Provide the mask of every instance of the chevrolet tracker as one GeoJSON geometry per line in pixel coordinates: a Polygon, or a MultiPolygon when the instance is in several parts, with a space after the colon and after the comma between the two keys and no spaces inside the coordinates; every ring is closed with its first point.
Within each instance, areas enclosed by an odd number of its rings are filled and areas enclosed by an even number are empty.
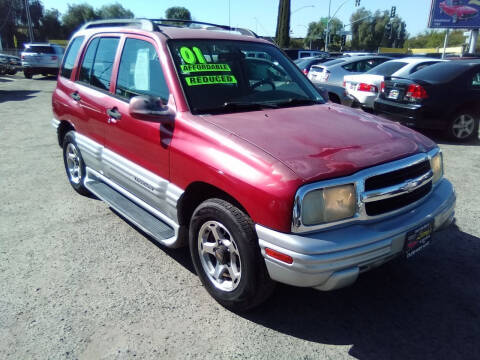
{"type": "Polygon", "coordinates": [[[270,295],[276,282],[322,290],[333,290],[352,284],[361,273],[399,256],[410,257],[428,248],[434,232],[450,224],[454,216],[455,195],[451,183],[443,177],[443,156],[434,142],[416,132],[396,123],[326,101],[314,86],[281,50],[248,30],[204,23],[135,19],[88,23],[73,36],[65,54],[52,100],[55,125],[70,185],[80,194],[94,194],[165,247],[178,247],[188,244],[195,269],[208,292],[223,306],[236,311],[246,310],[259,304],[270,295]]]}

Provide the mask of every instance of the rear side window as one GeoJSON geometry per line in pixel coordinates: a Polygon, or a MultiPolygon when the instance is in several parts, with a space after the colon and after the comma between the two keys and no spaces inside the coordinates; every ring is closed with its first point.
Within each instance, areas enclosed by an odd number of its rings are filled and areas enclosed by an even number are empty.
{"type": "Polygon", "coordinates": [[[159,97],[166,103],[168,100],[169,92],[157,53],[154,47],[151,43],[142,40],[128,38],[125,43],[120,62],[116,88],[116,94],[127,99],[139,95],[147,95],[159,97]]]}
{"type": "Polygon", "coordinates": [[[76,38],[71,41],[63,61],[62,68],[60,72],[61,77],[70,78],[79,50],[84,38],[85,37],[81,36],[76,38]]]}
{"type": "Polygon", "coordinates": [[[392,75],[394,73],[399,70],[407,64],[406,62],[392,61],[388,61],[372,69],[367,72],[369,74],[388,76],[392,75]]]}
{"type": "Polygon", "coordinates": [[[85,54],[82,64],[79,79],[79,81],[89,84],[100,89],[108,91],[110,86],[110,82],[113,65],[119,40],[119,38],[112,38],[107,37],[103,38],[96,38],[90,43],[85,54]]]}
{"type": "Polygon", "coordinates": [[[438,61],[434,62],[427,62],[421,63],[417,65],[412,69],[410,73],[412,74],[417,71],[421,70],[431,65],[438,63],[438,61]]]}

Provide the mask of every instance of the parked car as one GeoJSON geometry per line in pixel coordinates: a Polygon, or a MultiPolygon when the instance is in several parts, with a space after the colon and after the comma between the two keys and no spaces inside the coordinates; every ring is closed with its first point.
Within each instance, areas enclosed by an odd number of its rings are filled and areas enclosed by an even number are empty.
{"type": "Polygon", "coordinates": [[[375,101],[374,108],[378,113],[411,127],[444,130],[448,136],[457,141],[465,141],[478,136],[480,112],[480,60],[461,60],[444,62],[427,67],[404,78],[386,78],[379,97],[375,101]]]}
{"type": "Polygon", "coordinates": [[[352,99],[348,97],[343,84],[344,75],[363,73],[391,59],[391,58],[383,56],[352,56],[350,57],[343,57],[318,65],[313,65],[310,69],[308,77],[314,84],[322,86],[324,88],[328,91],[330,99],[334,102],[350,106],[352,103],[352,99]]]}
{"type": "Polygon", "coordinates": [[[58,70],[62,60],[64,49],[59,45],[44,43],[34,43],[30,44],[25,44],[25,48],[21,55],[21,60],[25,78],[32,78],[33,75],[40,74],[46,76],[50,74],[53,75],[58,75],[58,70]]]}
{"type": "Polygon", "coordinates": [[[276,45],[258,37],[236,34],[237,29],[226,26],[209,26],[220,30],[182,28],[178,25],[164,26],[157,20],[123,20],[89,23],[73,35],[64,58],[52,99],[53,117],[69,183],[80,194],[92,193],[163,246],[178,247],[188,243],[194,267],[205,289],[223,306],[238,311],[249,309],[261,303],[271,294],[276,281],[297,286],[331,290],[352,284],[361,273],[399,256],[412,257],[430,243],[433,232],[447,226],[454,217],[455,195],[451,183],[444,178],[441,152],[434,142],[410,129],[383,119],[325,101],[313,85],[276,45]],[[247,58],[249,52],[266,52],[268,59],[247,58]]]}
{"type": "Polygon", "coordinates": [[[300,49],[284,49],[283,51],[293,60],[295,60],[308,57],[312,57],[317,56],[326,57],[329,55],[328,52],[320,51],[316,50],[300,49]]]}
{"type": "Polygon", "coordinates": [[[19,58],[15,56],[4,54],[0,54],[0,61],[2,69],[0,69],[0,74],[2,74],[15,75],[17,71],[21,68],[21,63],[20,58],[19,58]]]}
{"type": "Polygon", "coordinates": [[[336,58],[328,57],[305,57],[307,58],[303,58],[295,60],[294,62],[300,69],[305,75],[308,75],[311,66],[327,62],[328,61],[334,60],[336,58]]]}
{"type": "Polygon", "coordinates": [[[346,75],[344,78],[344,86],[348,96],[352,97],[353,101],[353,106],[360,106],[367,109],[373,109],[374,101],[378,96],[381,84],[384,80],[384,76],[401,77],[405,77],[430,65],[436,64],[442,60],[431,58],[420,58],[412,57],[407,58],[391,60],[379,65],[363,74],[353,75],[346,75]]]}

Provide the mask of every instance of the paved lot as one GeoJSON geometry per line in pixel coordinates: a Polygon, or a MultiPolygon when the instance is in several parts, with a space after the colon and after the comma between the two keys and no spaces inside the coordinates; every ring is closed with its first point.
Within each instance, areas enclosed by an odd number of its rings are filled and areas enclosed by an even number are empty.
{"type": "Polygon", "coordinates": [[[56,79],[37,77],[30,81],[18,76],[0,79],[0,359],[124,359],[128,358],[239,359],[479,359],[480,344],[480,146],[478,142],[466,145],[446,144],[438,138],[445,155],[447,176],[453,181],[458,193],[457,225],[437,235],[436,242],[425,253],[406,264],[390,265],[363,275],[353,287],[329,293],[278,285],[273,298],[258,310],[248,315],[238,315],[225,310],[210,298],[195,275],[187,250],[169,250],[157,245],[114,213],[102,202],[77,195],[67,181],[51,121],[50,98],[56,79]]]}

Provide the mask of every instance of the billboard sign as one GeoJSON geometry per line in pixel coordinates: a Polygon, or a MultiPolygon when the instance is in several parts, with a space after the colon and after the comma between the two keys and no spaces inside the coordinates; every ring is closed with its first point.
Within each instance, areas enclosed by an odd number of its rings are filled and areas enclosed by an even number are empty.
{"type": "Polygon", "coordinates": [[[429,21],[429,28],[459,28],[463,29],[470,28],[480,28],[480,0],[432,0],[429,21]]]}

